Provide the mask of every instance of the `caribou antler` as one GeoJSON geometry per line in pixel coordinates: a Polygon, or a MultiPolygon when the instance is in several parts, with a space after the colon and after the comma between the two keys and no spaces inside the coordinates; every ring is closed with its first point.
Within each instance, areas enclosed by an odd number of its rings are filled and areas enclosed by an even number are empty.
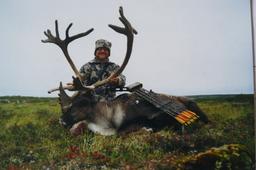
{"type": "MultiPolygon", "coordinates": [[[[72,25],[72,23],[70,24],[69,25],[66,30],[66,38],[63,40],[60,39],[58,27],[58,22],[59,21],[55,20],[55,28],[56,36],[53,36],[50,30],[48,28],[44,33],[48,39],[44,40],[40,40],[44,43],[53,43],[59,46],[63,52],[65,56],[73,70],[76,76],[76,78],[77,76],[82,83],[82,78],[78,70],[74,64],[68,52],[68,44],[76,39],[83,37],[87,35],[93,31],[93,28],[92,28],[85,32],[71,36],[70,38],[69,33],[69,31],[72,25]]],[[[65,86],[64,89],[67,89],[72,90],[73,86],[65,86]]],[[[50,90],[49,92],[55,91],[57,89],[52,89],[54,90],[50,90]]]]}
{"type": "MultiPolygon", "coordinates": [[[[125,57],[121,67],[107,78],[103,80],[97,82],[89,86],[85,86],[81,83],[82,87],[78,90],[93,90],[98,87],[108,83],[112,79],[119,76],[127,65],[131,55],[132,49],[133,44],[134,34],[137,34],[137,32],[126,18],[124,15],[122,6],[119,8],[120,18],[119,16],[120,21],[124,24],[124,28],[109,24],[111,25],[108,26],[117,32],[123,34],[127,37],[127,49],[125,57]]],[[[75,39],[88,35],[89,33],[93,31],[93,29],[88,30],[87,32],[83,33],[70,37],[68,36],[68,32],[72,24],[69,25],[66,31],[66,39],[64,40],[60,40],[58,30],[58,24],[56,20],[55,25],[56,33],[56,37],[53,37],[49,29],[45,34],[48,38],[49,39],[41,41],[47,43],[48,42],[57,44],[62,50],[71,66],[77,76],[82,83],[82,79],[79,72],[77,70],[68,54],[67,47],[68,43],[69,43],[75,39]]],[[[63,89],[74,90],[74,86],[70,85],[66,86],[64,86],[63,89]]],[[[59,88],[55,88],[53,89],[48,91],[48,93],[59,90],[59,88]]]]}
{"type": "Polygon", "coordinates": [[[126,53],[125,58],[120,68],[112,74],[107,78],[101,81],[99,81],[90,86],[87,87],[92,88],[96,88],[105,84],[106,84],[112,79],[120,75],[126,66],[130,58],[132,50],[134,35],[135,34],[137,34],[137,32],[132,26],[129,21],[128,21],[124,15],[122,6],[121,8],[120,6],[119,10],[120,16],[119,18],[122,23],[123,23],[125,27],[124,28],[109,24],[111,25],[108,26],[117,32],[125,35],[126,37],[127,35],[127,49],[126,53]]]}

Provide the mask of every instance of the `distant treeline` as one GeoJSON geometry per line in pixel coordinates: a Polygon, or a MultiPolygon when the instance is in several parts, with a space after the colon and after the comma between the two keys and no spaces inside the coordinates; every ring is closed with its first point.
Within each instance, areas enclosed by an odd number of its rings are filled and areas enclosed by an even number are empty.
{"type": "Polygon", "coordinates": [[[21,103],[28,103],[39,102],[43,102],[54,101],[58,99],[55,97],[39,97],[23,96],[0,96],[0,103],[14,103],[12,102],[21,103]]]}
{"type": "Polygon", "coordinates": [[[253,102],[253,94],[223,94],[219,95],[221,94],[217,94],[215,95],[202,95],[186,96],[188,97],[195,100],[196,101],[209,101],[207,100],[211,101],[216,100],[220,101],[235,102],[249,102],[249,103],[253,102]]]}
{"type": "MultiPolygon", "coordinates": [[[[204,101],[211,100],[226,101],[230,102],[234,101],[249,102],[253,102],[253,94],[218,94],[214,95],[200,95],[186,96],[196,101],[204,101]]],[[[17,102],[17,101],[22,102],[37,102],[53,101],[57,99],[57,97],[40,97],[22,96],[0,96],[0,103],[17,102]]]]}

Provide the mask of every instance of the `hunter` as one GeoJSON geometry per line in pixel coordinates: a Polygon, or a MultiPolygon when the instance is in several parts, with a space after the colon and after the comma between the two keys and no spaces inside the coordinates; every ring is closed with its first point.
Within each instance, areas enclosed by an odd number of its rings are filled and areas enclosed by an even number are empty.
{"type": "MultiPolygon", "coordinates": [[[[109,61],[110,54],[111,48],[111,42],[108,41],[103,39],[100,39],[95,42],[95,50],[94,52],[95,58],[89,62],[83,65],[80,70],[81,75],[84,81],[83,84],[87,86],[91,85],[96,82],[104,79],[108,77],[113,73],[119,68],[121,68],[116,64],[114,63],[109,61]]],[[[118,87],[123,87],[125,84],[126,79],[124,75],[121,74],[117,77],[112,79],[109,83],[98,88],[94,91],[93,92],[94,98],[95,96],[95,101],[112,100],[116,95],[115,88],[118,87]]]]}

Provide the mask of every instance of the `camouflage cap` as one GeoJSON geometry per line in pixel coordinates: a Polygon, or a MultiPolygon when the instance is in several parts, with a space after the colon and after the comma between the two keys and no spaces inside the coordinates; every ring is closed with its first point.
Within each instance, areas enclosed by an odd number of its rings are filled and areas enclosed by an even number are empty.
{"type": "Polygon", "coordinates": [[[95,49],[94,56],[96,54],[96,50],[99,48],[102,48],[103,47],[108,49],[110,55],[110,49],[112,45],[111,42],[108,41],[103,39],[100,39],[96,41],[95,44],[95,49]]]}
{"type": "Polygon", "coordinates": [[[110,44],[112,43],[108,41],[103,39],[100,39],[96,41],[95,44],[95,50],[99,48],[104,47],[110,50],[112,44],[110,44]]]}

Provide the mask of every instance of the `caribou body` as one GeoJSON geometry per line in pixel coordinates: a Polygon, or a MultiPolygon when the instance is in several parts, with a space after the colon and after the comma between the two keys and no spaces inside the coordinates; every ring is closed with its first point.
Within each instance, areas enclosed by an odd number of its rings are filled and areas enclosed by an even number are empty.
{"type": "MultiPolygon", "coordinates": [[[[134,93],[126,93],[121,95],[110,101],[106,101],[94,102],[93,97],[90,93],[87,93],[78,97],[71,103],[68,102],[69,100],[64,90],[60,89],[60,102],[62,106],[63,115],[61,117],[61,122],[64,126],[72,129],[72,126],[76,126],[76,123],[83,121],[84,125],[90,130],[96,133],[104,135],[111,135],[131,129],[147,126],[149,128],[158,129],[169,126],[174,126],[179,125],[175,119],[169,115],[161,111],[154,106],[143,99],[139,97],[134,93]],[[70,106],[66,109],[65,106],[70,106]]],[[[206,123],[208,122],[207,116],[205,114],[197,105],[196,103],[189,99],[184,97],[169,96],[162,94],[157,94],[160,98],[173,100],[182,104],[189,110],[194,112],[198,115],[200,120],[206,123]]]]}

